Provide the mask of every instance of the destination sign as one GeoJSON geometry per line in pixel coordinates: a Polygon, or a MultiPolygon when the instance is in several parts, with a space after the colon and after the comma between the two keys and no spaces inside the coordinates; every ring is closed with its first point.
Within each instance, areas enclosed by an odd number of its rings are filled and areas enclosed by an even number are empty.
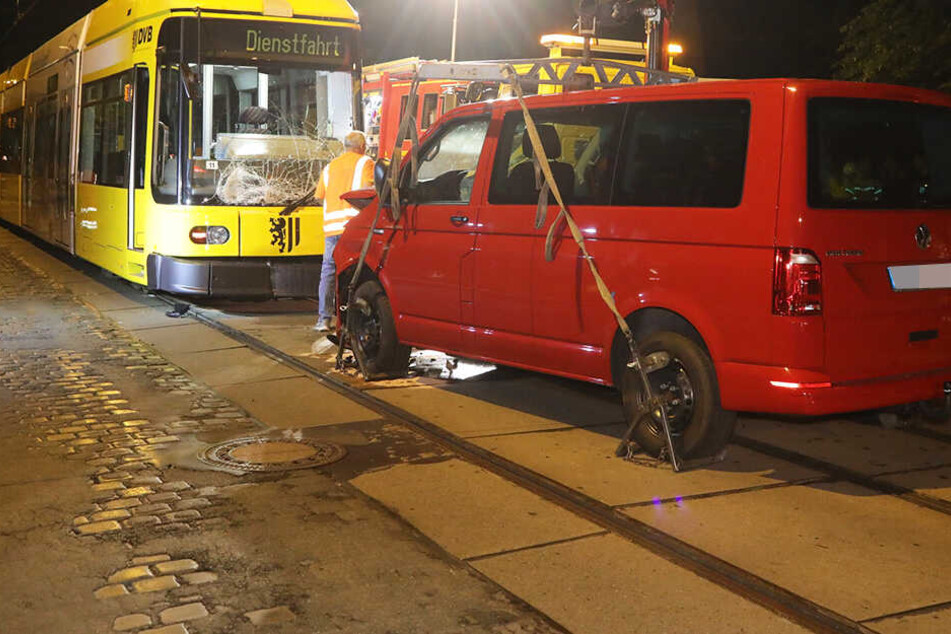
{"type": "Polygon", "coordinates": [[[280,62],[339,67],[350,67],[353,62],[353,44],[356,30],[337,27],[296,23],[268,22],[237,20],[219,20],[202,18],[201,23],[201,45],[203,58],[222,61],[249,60],[268,62],[280,62]]]}

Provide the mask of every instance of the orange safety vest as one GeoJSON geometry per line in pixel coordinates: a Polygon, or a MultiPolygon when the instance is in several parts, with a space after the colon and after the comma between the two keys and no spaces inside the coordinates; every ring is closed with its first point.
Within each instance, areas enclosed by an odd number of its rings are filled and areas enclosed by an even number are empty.
{"type": "Polygon", "coordinates": [[[341,234],[349,220],[360,212],[340,197],[350,191],[370,187],[373,183],[373,163],[370,157],[352,151],[348,151],[329,163],[323,170],[315,191],[315,197],[323,201],[323,225],[325,238],[341,234]]]}

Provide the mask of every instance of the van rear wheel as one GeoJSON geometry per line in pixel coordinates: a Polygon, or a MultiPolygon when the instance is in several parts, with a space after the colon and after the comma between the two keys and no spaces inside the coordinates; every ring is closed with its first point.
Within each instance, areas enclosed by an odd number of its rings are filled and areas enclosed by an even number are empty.
{"type": "MultiPolygon", "coordinates": [[[[684,458],[700,458],[716,455],[730,441],[736,421],[736,413],[724,411],[720,406],[719,391],[712,361],[703,348],[690,338],[674,332],[660,331],[649,335],[639,342],[640,353],[645,356],[657,352],[666,352],[670,359],[666,366],[648,374],[652,391],[662,397],[671,431],[682,450],[684,458]]],[[[632,438],[644,451],[656,457],[667,447],[661,424],[642,407],[645,397],[641,379],[635,371],[625,368],[621,374],[620,386],[626,423],[637,422],[632,438]]]]}
{"type": "Polygon", "coordinates": [[[411,349],[399,343],[390,304],[383,288],[378,282],[371,280],[363,283],[355,290],[346,314],[347,326],[354,351],[360,360],[367,379],[391,378],[406,375],[411,349]]]}

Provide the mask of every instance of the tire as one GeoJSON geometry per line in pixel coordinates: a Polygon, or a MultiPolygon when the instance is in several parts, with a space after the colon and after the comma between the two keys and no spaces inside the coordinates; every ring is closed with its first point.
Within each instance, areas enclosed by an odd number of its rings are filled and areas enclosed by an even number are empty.
{"type": "MultiPolygon", "coordinates": [[[[736,420],[736,412],[725,412],[720,406],[719,390],[712,361],[702,347],[692,339],[671,331],[657,331],[639,341],[640,353],[644,355],[662,351],[670,355],[669,365],[648,374],[653,392],[666,394],[668,420],[675,440],[682,452],[682,458],[693,459],[714,456],[726,446],[732,435],[736,420]]],[[[627,424],[639,420],[631,438],[645,451],[657,458],[666,448],[666,440],[660,423],[641,409],[640,404],[644,398],[641,380],[637,373],[625,367],[621,374],[620,387],[627,424]]]]}
{"type": "Polygon", "coordinates": [[[361,284],[355,291],[346,315],[351,344],[360,361],[367,379],[391,378],[405,375],[409,364],[410,347],[400,344],[396,332],[391,306],[383,288],[378,282],[370,280],[361,284]]]}

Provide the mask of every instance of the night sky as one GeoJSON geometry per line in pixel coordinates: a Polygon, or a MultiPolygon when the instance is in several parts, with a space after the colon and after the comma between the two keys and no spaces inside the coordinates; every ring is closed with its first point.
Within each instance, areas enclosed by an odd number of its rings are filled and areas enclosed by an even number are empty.
{"type": "MultiPolygon", "coordinates": [[[[674,40],[683,44],[686,52],[678,61],[695,69],[701,76],[735,78],[781,76],[828,77],[840,38],[839,28],[859,11],[867,0],[678,0],[673,28],[674,40]]],[[[460,0],[457,59],[495,59],[545,56],[546,51],[537,42],[543,33],[568,31],[574,22],[575,0],[460,0]]],[[[364,28],[364,62],[368,63],[415,55],[425,58],[449,58],[453,0],[350,0],[360,12],[364,28]]],[[[0,68],[5,68],[40,42],[77,19],[99,2],[87,0],[20,0],[20,7],[36,6],[16,28],[10,29],[16,15],[14,0],[0,0],[0,68]]],[[[643,24],[639,22],[605,29],[605,37],[643,40],[643,24]]]]}

